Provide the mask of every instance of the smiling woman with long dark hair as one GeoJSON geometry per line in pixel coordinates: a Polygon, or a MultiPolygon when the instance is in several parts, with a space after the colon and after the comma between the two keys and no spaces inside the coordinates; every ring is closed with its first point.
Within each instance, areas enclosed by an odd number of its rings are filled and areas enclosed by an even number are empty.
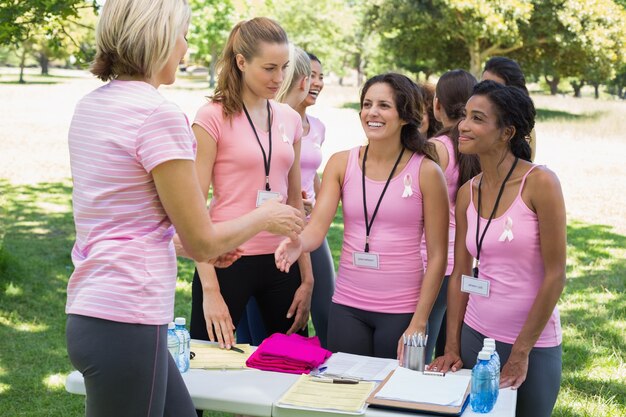
{"type": "Polygon", "coordinates": [[[447,256],[448,202],[444,177],[436,162],[435,148],[419,132],[423,107],[417,85],[401,74],[387,73],[369,79],[362,88],[360,119],[369,144],[333,155],[326,167],[317,201],[301,239],[283,241],[275,254],[277,267],[286,271],[302,252],[317,248],[328,231],[341,199],[344,219],[344,234],[341,258],[329,316],[328,346],[330,350],[388,358],[403,358],[402,334],[426,333],[427,319],[442,281],[447,256]],[[427,234],[429,265],[424,272],[420,249],[422,233],[427,234]]]}
{"type": "Polygon", "coordinates": [[[465,107],[465,115],[459,125],[459,149],[461,153],[478,155],[483,172],[461,187],[457,195],[455,255],[453,272],[449,280],[447,341],[444,355],[432,362],[432,367],[444,371],[473,366],[486,336],[495,339],[502,366],[500,386],[518,389],[516,416],[521,417],[550,417],[558,395],[561,375],[562,335],[557,303],[565,284],[566,250],[566,221],[564,201],[559,181],[555,174],[544,166],[533,165],[530,161],[530,148],[525,138],[534,126],[535,109],[532,100],[520,88],[504,86],[493,81],[483,81],[477,85],[465,107]],[[478,258],[478,266],[472,270],[472,260],[478,258]]]}

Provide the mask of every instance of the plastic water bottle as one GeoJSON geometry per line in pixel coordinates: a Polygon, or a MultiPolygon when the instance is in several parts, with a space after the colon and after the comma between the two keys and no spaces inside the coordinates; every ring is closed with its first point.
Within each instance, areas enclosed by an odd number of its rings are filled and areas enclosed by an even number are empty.
{"type": "Polygon", "coordinates": [[[496,367],[498,372],[498,376],[499,378],[501,364],[499,354],[497,353],[495,339],[491,338],[485,338],[484,341],[484,346],[488,346],[493,347],[494,361],[495,362],[497,366],[496,367]]]}
{"type": "Polygon", "coordinates": [[[495,399],[493,389],[493,372],[489,362],[491,356],[489,352],[485,351],[481,351],[478,356],[478,362],[472,370],[471,384],[470,403],[472,410],[477,413],[487,413],[491,411],[495,404],[495,399]]]}
{"type": "Polygon", "coordinates": [[[179,369],[181,373],[187,372],[189,368],[190,364],[190,335],[188,331],[185,326],[186,324],[186,319],[182,317],[177,317],[175,320],[175,332],[180,340],[179,359],[177,364],[179,369]]]}
{"type": "Polygon", "coordinates": [[[497,366],[495,352],[494,348],[488,344],[483,347],[483,351],[487,351],[490,355],[489,364],[492,374],[492,389],[494,397],[494,403],[496,402],[499,395],[499,367],[497,366]]]}
{"type": "Polygon", "coordinates": [[[499,392],[500,372],[501,368],[501,364],[499,355],[496,349],[495,339],[491,338],[484,338],[484,346],[492,348],[493,355],[492,359],[496,373],[496,379],[495,383],[496,387],[496,399],[498,398],[499,392]]]}
{"type": "Polygon", "coordinates": [[[171,321],[168,325],[167,338],[168,345],[168,349],[175,362],[178,368],[179,361],[180,349],[180,340],[178,336],[175,332],[175,323],[171,321]]]}

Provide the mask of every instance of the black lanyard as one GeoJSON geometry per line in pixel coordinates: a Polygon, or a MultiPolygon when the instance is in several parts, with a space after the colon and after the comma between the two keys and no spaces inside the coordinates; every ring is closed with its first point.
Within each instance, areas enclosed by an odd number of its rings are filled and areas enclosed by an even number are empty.
{"type": "Polygon", "coordinates": [[[369,145],[367,145],[363,155],[362,168],[362,180],[363,198],[364,214],[366,230],[366,238],[364,252],[369,252],[369,238],[371,229],[375,218],[381,203],[384,195],[387,189],[395,171],[403,155],[404,151],[404,146],[402,149],[394,165],[388,178],[381,194],[379,198],[373,214],[371,219],[368,223],[368,214],[366,198],[365,173],[366,167],[365,169],[369,145]]]}
{"type": "Polygon", "coordinates": [[[264,164],[265,174],[265,187],[266,191],[271,191],[271,188],[269,182],[270,167],[271,163],[272,151],[272,137],[271,114],[269,100],[267,100],[267,106],[269,134],[269,151],[267,156],[262,145],[252,120],[246,108],[245,104],[243,105],[243,109],[246,115],[250,125],[254,133],[258,143],[262,151],[264,164]]]}
{"type": "MultiPolygon", "coordinates": [[[[479,240],[479,232],[481,216],[480,214],[481,206],[481,196],[482,176],[478,186],[478,199],[477,203],[478,207],[477,212],[476,240],[477,254],[476,259],[478,264],[480,258],[480,254],[484,238],[492,220],[493,220],[506,184],[513,172],[517,164],[519,158],[516,157],[509,171],[500,187],[494,206],[487,223],[479,240]]],[[[478,265],[473,270],[474,277],[478,278],[478,265]]]]}

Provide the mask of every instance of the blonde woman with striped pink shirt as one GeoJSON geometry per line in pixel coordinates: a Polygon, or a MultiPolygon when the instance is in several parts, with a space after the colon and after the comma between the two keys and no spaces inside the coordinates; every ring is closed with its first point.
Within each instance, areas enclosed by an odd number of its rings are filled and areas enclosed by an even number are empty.
{"type": "Polygon", "coordinates": [[[73,202],[77,238],[71,255],[75,268],[68,283],[66,311],[68,315],[66,334],[70,360],[86,379],[86,416],[196,416],[193,404],[175,364],[167,349],[166,332],[173,315],[177,269],[174,236],[176,227],[182,252],[195,260],[229,266],[241,256],[238,246],[261,231],[296,237],[304,225],[297,210],[273,200],[239,218],[214,225],[207,214],[194,166],[196,143],[185,114],[156,91],[161,84],[173,84],[177,67],[187,50],[186,34],[191,11],[185,0],[108,0],[103,7],[96,33],[97,53],[91,72],[108,83],[85,96],[77,105],[69,132],[69,145],[73,183],[73,202]]]}

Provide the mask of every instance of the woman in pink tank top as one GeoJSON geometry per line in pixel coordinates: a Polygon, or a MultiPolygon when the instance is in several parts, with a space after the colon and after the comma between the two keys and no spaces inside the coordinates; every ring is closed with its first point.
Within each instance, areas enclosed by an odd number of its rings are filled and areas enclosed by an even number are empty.
{"type": "MultiPolygon", "coordinates": [[[[444,127],[428,140],[435,145],[440,166],[443,170],[447,186],[450,205],[450,214],[448,250],[448,260],[442,285],[428,321],[429,335],[427,346],[427,357],[429,362],[434,351],[437,357],[444,353],[445,341],[445,331],[439,332],[446,319],[446,303],[448,280],[453,268],[454,257],[455,212],[456,195],[459,187],[480,171],[479,159],[474,155],[461,154],[458,149],[458,132],[457,125],[463,114],[465,105],[471,95],[473,87],[477,82],[475,77],[466,71],[458,69],[446,72],[438,80],[433,101],[434,116],[444,127]]],[[[427,261],[425,239],[423,239],[422,250],[422,256],[426,267],[427,261]]]]}
{"type": "Polygon", "coordinates": [[[500,387],[518,389],[516,416],[550,417],[559,390],[561,371],[561,327],[556,305],[565,283],[566,247],[566,223],[564,202],[559,181],[554,173],[542,166],[534,166],[530,161],[530,148],[525,138],[534,126],[535,109],[531,99],[518,88],[501,85],[493,81],[484,81],[476,85],[465,109],[467,113],[459,125],[459,150],[463,153],[478,154],[483,172],[461,187],[457,196],[455,262],[448,289],[448,319],[445,355],[436,359],[430,367],[445,371],[473,367],[484,337],[495,338],[502,365],[500,387]],[[477,267],[472,270],[472,261],[477,258],[477,267]]]}
{"type": "Polygon", "coordinates": [[[444,177],[437,163],[434,148],[418,131],[422,118],[422,105],[416,85],[405,76],[389,73],[374,77],[366,82],[361,93],[361,121],[369,145],[334,154],[326,166],[320,192],[310,220],[300,240],[283,240],[275,254],[277,267],[287,271],[301,253],[317,248],[325,237],[341,200],[343,205],[344,239],[335,292],[331,306],[328,334],[329,350],[383,357],[403,358],[402,335],[426,332],[428,316],[442,281],[447,255],[448,204],[444,177]],[[420,253],[421,236],[425,230],[428,237],[429,266],[425,273],[420,253]]]}

